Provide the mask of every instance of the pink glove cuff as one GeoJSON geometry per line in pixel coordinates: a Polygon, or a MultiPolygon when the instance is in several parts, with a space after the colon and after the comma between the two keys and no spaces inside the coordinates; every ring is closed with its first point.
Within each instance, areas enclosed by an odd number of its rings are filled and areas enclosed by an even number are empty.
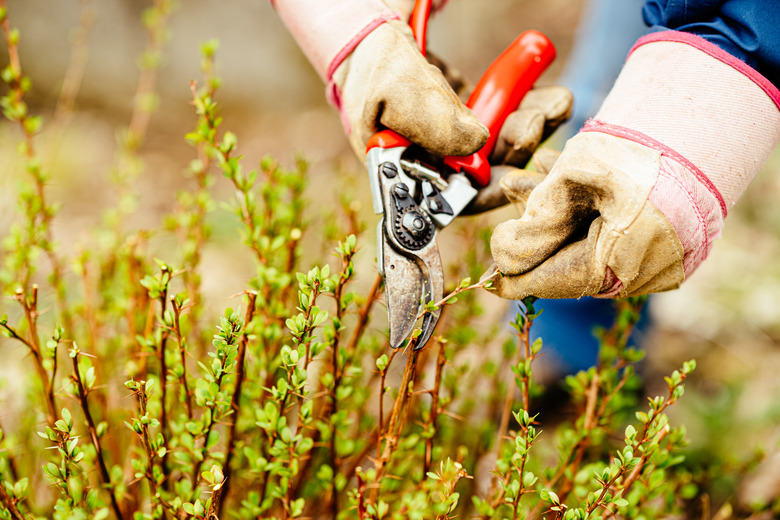
{"type": "Polygon", "coordinates": [[[380,25],[388,20],[399,19],[399,15],[391,10],[380,0],[270,0],[272,4],[311,63],[324,81],[329,82],[333,73],[341,63],[364,38],[380,25]]]}
{"type": "Polygon", "coordinates": [[[741,73],[756,84],[765,92],[778,108],[780,108],[780,90],[762,75],[742,61],[701,37],[690,33],[675,31],[665,31],[648,34],[642,37],[637,41],[629,52],[629,57],[640,47],[649,43],[658,42],[675,42],[687,44],[708,54],[741,73]]]}

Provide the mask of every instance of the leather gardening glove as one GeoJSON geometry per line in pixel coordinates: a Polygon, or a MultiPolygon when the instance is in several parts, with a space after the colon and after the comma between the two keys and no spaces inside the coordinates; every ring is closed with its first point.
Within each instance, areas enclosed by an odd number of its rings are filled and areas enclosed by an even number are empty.
{"type": "Polygon", "coordinates": [[[427,63],[417,48],[410,29],[397,14],[379,0],[275,0],[274,6],[316,69],[327,83],[329,100],[339,109],[347,135],[358,157],[364,158],[367,140],[380,129],[390,128],[436,155],[467,155],[479,149],[488,137],[487,129],[462,103],[450,87],[439,69],[427,63]]]}
{"type": "MultiPolygon", "coordinates": [[[[503,298],[520,299],[530,295],[546,298],[576,298],[587,295],[606,297],[628,296],[677,288],[707,256],[721,230],[727,211],[736,201],[780,139],[780,91],[756,71],[709,42],[688,33],[670,31],[651,34],[639,40],[598,114],[570,142],[536,189],[529,173],[516,172],[502,183],[524,212],[521,219],[500,223],[490,240],[495,266],[503,275],[494,280],[494,291],[503,298]]],[[[547,166],[555,158],[547,154],[547,166]]]]}

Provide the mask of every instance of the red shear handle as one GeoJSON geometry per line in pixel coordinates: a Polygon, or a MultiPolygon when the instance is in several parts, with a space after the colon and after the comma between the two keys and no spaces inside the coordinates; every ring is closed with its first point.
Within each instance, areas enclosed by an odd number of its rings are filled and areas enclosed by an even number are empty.
{"type": "Polygon", "coordinates": [[[372,135],[367,144],[366,151],[367,152],[374,148],[388,149],[398,147],[407,147],[411,145],[411,141],[390,129],[385,129],[372,135]]]}
{"type": "Polygon", "coordinates": [[[432,0],[417,0],[411,14],[409,24],[412,30],[416,42],[422,55],[426,57],[427,27],[432,5],[432,0]]]}
{"type": "Polygon", "coordinates": [[[555,58],[556,52],[552,42],[543,34],[537,31],[530,30],[523,33],[499,56],[493,62],[482,77],[466,104],[488,128],[490,135],[485,145],[477,152],[469,156],[448,156],[444,158],[445,164],[456,171],[465,173],[480,187],[486,186],[490,179],[490,166],[488,160],[500,131],[508,115],[516,110],[522,99],[543,72],[555,58]]]}

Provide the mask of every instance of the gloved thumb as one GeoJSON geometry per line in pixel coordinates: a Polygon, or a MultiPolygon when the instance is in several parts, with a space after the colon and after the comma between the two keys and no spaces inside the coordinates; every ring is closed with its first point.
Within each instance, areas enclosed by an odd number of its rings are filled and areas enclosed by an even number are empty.
{"type": "Polygon", "coordinates": [[[379,120],[382,125],[395,131],[438,156],[453,155],[467,155],[473,153],[483,146],[488,137],[488,130],[470,110],[459,99],[437,67],[421,62],[418,70],[407,69],[396,77],[395,85],[383,91],[384,103],[376,103],[383,108],[379,120]]]}

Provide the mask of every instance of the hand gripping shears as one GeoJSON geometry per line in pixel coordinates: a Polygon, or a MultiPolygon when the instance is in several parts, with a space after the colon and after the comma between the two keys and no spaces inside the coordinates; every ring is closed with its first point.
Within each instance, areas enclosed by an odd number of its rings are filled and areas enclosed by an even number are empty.
{"type": "MultiPolygon", "coordinates": [[[[431,337],[441,312],[434,304],[442,300],[444,283],[442,264],[436,239],[438,231],[448,225],[478,193],[476,187],[485,187],[490,179],[489,157],[505,119],[516,109],[524,96],[555,57],[555,48],[543,33],[531,30],[523,33],[492,63],[480,80],[466,104],[489,129],[490,134],[485,146],[470,156],[450,156],[439,158],[437,167],[424,164],[410,141],[392,130],[383,130],[373,135],[367,146],[367,164],[375,213],[382,215],[377,228],[377,261],[379,273],[384,277],[391,347],[396,348],[405,346],[422,314],[420,330],[414,341],[414,350],[421,349],[431,337]]],[[[427,24],[432,0],[417,0],[410,22],[416,40],[424,56],[427,24]]]]}

